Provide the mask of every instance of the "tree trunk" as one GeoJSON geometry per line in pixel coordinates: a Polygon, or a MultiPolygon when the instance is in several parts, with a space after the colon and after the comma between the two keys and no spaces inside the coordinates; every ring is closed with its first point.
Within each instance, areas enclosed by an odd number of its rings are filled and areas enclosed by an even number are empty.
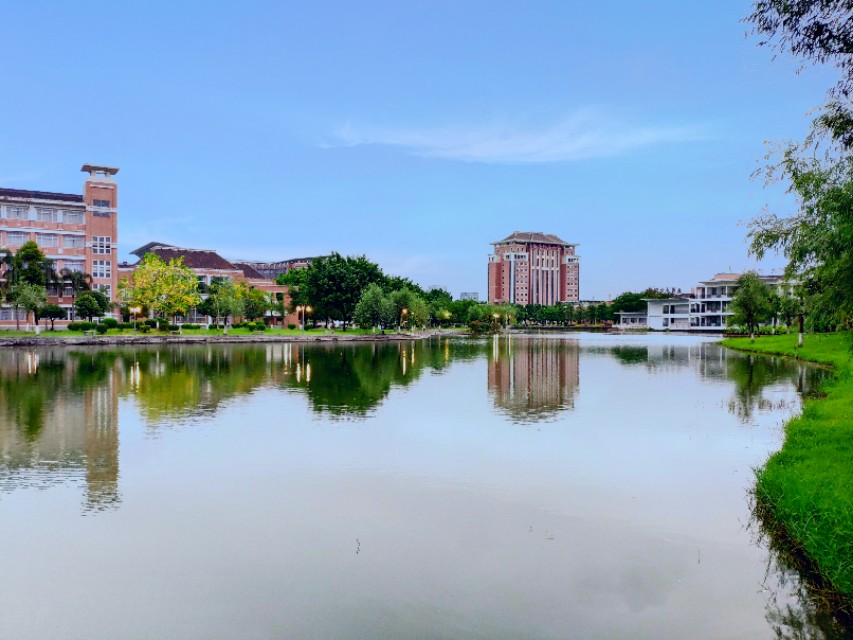
{"type": "Polygon", "coordinates": [[[804,316],[802,313],[798,315],[798,322],[799,326],[798,339],[798,348],[802,348],[803,344],[804,320],[804,316]]]}

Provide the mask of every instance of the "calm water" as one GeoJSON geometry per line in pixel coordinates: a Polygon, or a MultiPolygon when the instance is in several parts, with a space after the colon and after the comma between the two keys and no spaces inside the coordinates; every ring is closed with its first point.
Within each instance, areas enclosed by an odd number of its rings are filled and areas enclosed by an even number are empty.
{"type": "Polygon", "coordinates": [[[781,425],[823,372],[786,361],[728,353],[702,337],[551,336],[368,345],[181,346],[172,348],[0,351],[0,639],[199,638],[712,638],[836,638],[803,600],[793,573],[779,568],[750,523],[751,470],[781,445],[781,425]]]}

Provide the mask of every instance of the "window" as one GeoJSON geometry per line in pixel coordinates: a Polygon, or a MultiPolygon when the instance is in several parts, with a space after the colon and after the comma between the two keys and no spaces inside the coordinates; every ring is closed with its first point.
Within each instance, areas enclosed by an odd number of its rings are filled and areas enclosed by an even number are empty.
{"type": "Polygon", "coordinates": [[[58,236],[55,234],[36,234],[36,243],[42,247],[58,247],[58,236]]]}
{"type": "Polygon", "coordinates": [[[73,211],[64,211],[63,214],[65,223],[72,224],[84,224],[85,220],[83,212],[73,211]]]}
{"type": "Polygon", "coordinates": [[[111,300],[112,299],[111,292],[111,285],[107,284],[94,284],[93,287],[94,290],[102,292],[105,295],[111,300]]]}
{"type": "Polygon", "coordinates": [[[57,222],[58,216],[56,209],[36,208],[36,220],[40,222],[57,222]]]}
{"type": "Polygon", "coordinates": [[[111,237],[107,236],[93,236],[92,244],[93,254],[111,254],[111,237]]]}
{"type": "Polygon", "coordinates": [[[93,206],[98,207],[110,208],[110,204],[109,200],[105,200],[95,199],[93,201],[93,206]]]}
{"type": "Polygon", "coordinates": [[[111,262],[106,260],[94,260],[92,263],[92,274],[93,278],[102,278],[106,279],[111,277],[111,262]]]}
{"type": "Polygon", "coordinates": [[[9,214],[10,219],[24,220],[28,219],[29,215],[28,216],[29,211],[28,207],[17,206],[13,206],[8,208],[9,214]]]}
{"type": "Polygon", "coordinates": [[[85,242],[83,236],[62,236],[62,246],[65,248],[71,248],[80,249],[85,247],[85,242]]]}
{"type": "Polygon", "coordinates": [[[28,234],[23,232],[10,232],[6,231],[6,240],[7,244],[12,245],[20,245],[25,243],[28,239],[28,234]]]}
{"type": "Polygon", "coordinates": [[[76,271],[83,272],[85,268],[85,265],[83,261],[65,260],[63,262],[63,268],[72,271],[76,271]]]}
{"type": "Polygon", "coordinates": [[[96,210],[92,212],[93,216],[98,217],[110,218],[110,213],[106,211],[100,211],[96,210]]]}

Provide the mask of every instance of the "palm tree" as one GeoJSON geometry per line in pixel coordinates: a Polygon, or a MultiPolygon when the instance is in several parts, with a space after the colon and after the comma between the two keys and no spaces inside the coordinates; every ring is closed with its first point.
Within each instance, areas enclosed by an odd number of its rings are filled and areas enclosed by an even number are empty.
{"type": "Polygon", "coordinates": [[[64,268],[61,272],[61,278],[63,282],[71,287],[72,293],[72,321],[74,318],[74,304],[76,301],[76,297],[79,292],[91,290],[92,276],[77,270],[71,270],[64,268]]]}

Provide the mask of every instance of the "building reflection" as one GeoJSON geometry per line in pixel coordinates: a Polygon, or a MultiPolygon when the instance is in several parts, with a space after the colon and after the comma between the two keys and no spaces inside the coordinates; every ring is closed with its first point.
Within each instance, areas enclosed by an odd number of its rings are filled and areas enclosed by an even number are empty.
{"type": "Polygon", "coordinates": [[[95,511],[112,508],[120,502],[119,489],[118,390],[122,374],[115,361],[102,362],[102,354],[72,357],[64,350],[10,351],[0,353],[0,431],[0,489],[9,490],[21,486],[43,487],[51,484],[82,480],[85,486],[84,511],[95,511]]]}
{"type": "Polygon", "coordinates": [[[518,422],[528,423],[551,419],[561,411],[572,409],[579,384],[579,349],[576,341],[528,338],[523,336],[505,337],[494,336],[488,366],[488,388],[496,407],[518,422]]]}

